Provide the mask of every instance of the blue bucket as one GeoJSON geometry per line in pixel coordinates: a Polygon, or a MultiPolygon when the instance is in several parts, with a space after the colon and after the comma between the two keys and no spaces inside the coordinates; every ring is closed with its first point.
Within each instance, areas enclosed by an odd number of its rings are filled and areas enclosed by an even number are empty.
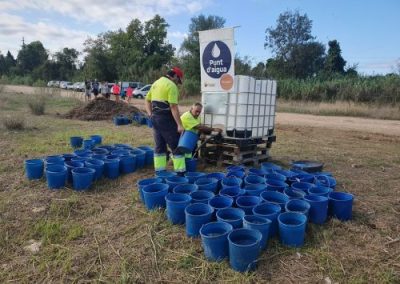
{"type": "Polygon", "coordinates": [[[266,181],[267,189],[267,190],[272,191],[277,191],[283,193],[285,189],[289,187],[289,185],[285,182],[281,180],[278,180],[270,179],[266,181]]]}
{"type": "Polygon", "coordinates": [[[276,204],[270,203],[262,203],[264,204],[260,204],[253,208],[253,214],[256,216],[260,216],[269,219],[271,222],[271,224],[269,232],[269,237],[273,237],[277,235],[278,231],[278,225],[277,218],[281,211],[282,210],[280,206],[276,204]]]}
{"type": "Polygon", "coordinates": [[[83,148],[88,150],[92,150],[90,149],[94,148],[95,145],[92,139],[86,139],[84,140],[83,141],[83,148]]]}
{"type": "Polygon", "coordinates": [[[169,221],[173,224],[184,224],[185,222],[185,208],[189,205],[191,201],[191,197],[189,195],[180,193],[170,193],[165,196],[166,203],[166,214],[169,221]]]}
{"type": "Polygon", "coordinates": [[[223,208],[225,209],[221,209],[216,213],[216,217],[218,221],[222,221],[231,224],[234,229],[241,228],[242,228],[243,224],[243,217],[245,216],[245,212],[242,209],[238,208],[223,208]]]}
{"type": "Polygon", "coordinates": [[[234,176],[229,176],[231,177],[224,177],[221,182],[222,189],[229,187],[241,187],[242,181],[242,180],[234,176]]]}
{"type": "Polygon", "coordinates": [[[125,174],[132,173],[136,171],[136,156],[135,156],[131,154],[126,154],[128,155],[124,155],[120,156],[120,171],[125,174]]]}
{"type": "Polygon", "coordinates": [[[169,192],[173,192],[173,190],[176,186],[186,184],[189,182],[187,178],[179,176],[173,176],[165,179],[166,184],[170,185],[169,186],[169,192]]]}
{"type": "Polygon", "coordinates": [[[145,205],[148,210],[154,210],[160,208],[165,208],[166,206],[166,202],[165,198],[168,193],[168,185],[163,183],[155,183],[144,186],[143,188],[142,188],[144,200],[145,205]]]}
{"type": "Polygon", "coordinates": [[[201,172],[191,172],[187,171],[185,174],[185,176],[189,181],[189,183],[193,184],[198,179],[205,176],[205,173],[201,172]]]}
{"type": "Polygon", "coordinates": [[[195,204],[188,205],[185,209],[185,214],[186,232],[187,236],[191,237],[195,237],[199,236],[199,232],[201,227],[205,224],[211,222],[212,218],[213,209],[210,205],[201,203],[193,203],[195,204]]]}
{"type": "Polygon", "coordinates": [[[322,224],[326,221],[327,217],[328,209],[328,198],[324,196],[316,195],[309,195],[304,197],[304,201],[305,200],[310,204],[309,217],[310,222],[317,224],[322,224]]]}
{"type": "Polygon", "coordinates": [[[137,147],[137,148],[144,151],[145,153],[145,165],[149,166],[153,164],[154,156],[154,149],[149,146],[145,145],[144,145],[137,147]]]}
{"type": "Polygon", "coordinates": [[[46,168],[46,176],[48,187],[48,188],[53,189],[59,189],[64,187],[67,177],[67,168],[63,165],[51,165],[47,167],[46,168]]]}
{"type": "Polygon", "coordinates": [[[104,176],[110,179],[115,179],[119,177],[120,171],[120,159],[117,157],[110,155],[111,156],[107,156],[105,161],[104,162],[104,176]]]}
{"type": "Polygon", "coordinates": [[[44,165],[44,163],[42,159],[28,159],[30,160],[25,160],[25,169],[27,178],[30,180],[40,179],[43,175],[44,165]]]}
{"type": "Polygon", "coordinates": [[[214,172],[212,173],[206,174],[205,178],[214,178],[218,180],[217,187],[218,190],[221,189],[221,182],[224,177],[225,177],[225,173],[219,172],[214,172]]]}
{"type": "Polygon", "coordinates": [[[331,177],[332,176],[322,175],[317,175],[319,176],[315,176],[315,183],[316,185],[320,185],[332,188],[333,189],[335,189],[337,183],[335,178],[331,177]]]}
{"type": "Polygon", "coordinates": [[[208,204],[214,209],[214,213],[215,213],[222,209],[232,207],[233,203],[233,199],[231,197],[225,196],[215,196],[210,199],[208,204]]]}
{"type": "Polygon", "coordinates": [[[111,153],[111,155],[120,156],[131,154],[130,153],[131,150],[122,148],[114,150],[111,153]]]}
{"type": "Polygon", "coordinates": [[[306,193],[308,193],[308,192],[311,188],[315,186],[314,184],[306,182],[295,182],[291,184],[291,188],[294,190],[302,191],[306,193]]]}
{"type": "Polygon", "coordinates": [[[277,173],[286,177],[286,179],[287,179],[296,175],[296,173],[289,170],[286,170],[282,169],[280,170],[274,170],[274,173],[277,173]]]}
{"type": "Polygon", "coordinates": [[[175,186],[173,190],[173,194],[174,193],[191,194],[193,192],[198,190],[198,189],[197,185],[193,184],[181,184],[176,186],[175,186]]]}
{"type": "Polygon", "coordinates": [[[232,177],[233,176],[238,178],[243,179],[245,175],[245,172],[240,170],[241,171],[231,171],[227,172],[226,176],[228,177],[232,177]]]}
{"type": "Polygon", "coordinates": [[[77,162],[86,163],[84,162],[92,158],[94,156],[86,157],[82,157],[78,156],[76,157],[71,159],[72,162],[77,162]]]}
{"type": "Polygon", "coordinates": [[[266,185],[264,184],[248,184],[250,185],[246,185],[244,189],[246,194],[247,195],[256,196],[260,196],[261,192],[262,192],[266,190],[266,185]]]}
{"type": "Polygon", "coordinates": [[[72,173],[73,185],[74,190],[81,191],[88,189],[91,185],[94,179],[95,174],[96,170],[92,168],[88,168],[80,167],[81,168],[76,168],[72,169],[72,173]]]}
{"type": "Polygon", "coordinates": [[[190,159],[185,159],[186,171],[189,172],[196,172],[197,168],[197,164],[198,160],[196,158],[192,158],[190,159]]]}
{"type": "Polygon", "coordinates": [[[291,188],[286,188],[283,193],[287,196],[288,196],[289,200],[298,199],[303,199],[306,194],[304,191],[295,190],[291,188]]]}
{"type": "Polygon", "coordinates": [[[286,212],[295,212],[303,214],[308,218],[309,212],[311,206],[310,205],[307,201],[298,199],[293,199],[295,200],[290,200],[286,203],[285,208],[286,212]]]}
{"type": "Polygon", "coordinates": [[[105,154],[93,154],[91,158],[99,160],[103,160],[103,161],[105,160],[107,155],[105,154]]]}
{"type": "Polygon", "coordinates": [[[91,141],[92,139],[95,145],[100,145],[102,142],[102,136],[100,135],[91,135],[90,137],[91,141]]]}
{"type": "Polygon", "coordinates": [[[166,178],[173,177],[177,176],[177,173],[176,172],[166,171],[157,171],[156,173],[155,171],[155,176],[161,178],[163,181],[164,183],[166,180],[166,178]]]}
{"type": "Polygon", "coordinates": [[[270,171],[281,170],[282,168],[280,166],[270,162],[265,162],[261,164],[261,169],[265,171],[270,171]]]}
{"type": "Polygon", "coordinates": [[[283,175],[275,172],[273,173],[269,173],[264,176],[267,180],[267,181],[270,180],[277,180],[285,182],[287,178],[283,175]]]}
{"type": "Polygon", "coordinates": [[[260,176],[254,175],[250,175],[246,177],[245,176],[244,181],[245,185],[256,184],[265,184],[266,180],[266,179],[260,176]]]}
{"type": "Polygon", "coordinates": [[[218,192],[217,191],[218,185],[218,180],[214,178],[207,178],[203,177],[205,178],[200,178],[196,180],[194,184],[196,184],[197,185],[199,190],[201,191],[202,190],[210,191],[214,193],[218,192]]]}
{"type": "Polygon", "coordinates": [[[71,161],[71,159],[76,157],[77,155],[73,153],[64,153],[66,154],[62,154],[62,156],[64,159],[64,161],[71,161]]]}
{"type": "Polygon", "coordinates": [[[199,190],[191,193],[190,195],[192,198],[192,203],[200,203],[207,204],[208,206],[208,201],[213,197],[216,195],[213,192],[204,190],[200,191],[199,190]]]}
{"type": "Polygon", "coordinates": [[[72,161],[67,161],[63,164],[66,166],[67,170],[67,179],[69,183],[71,183],[73,182],[72,175],[72,169],[77,168],[85,167],[84,166],[84,162],[72,161]]]}
{"type": "Polygon", "coordinates": [[[331,192],[329,195],[329,214],[334,217],[342,221],[347,221],[352,219],[352,210],[353,200],[354,198],[352,194],[344,192],[331,192]]]}
{"type": "Polygon", "coordinates": [[[249,168],[248,173],[249,177],[250,175],[254,175],[258,176],[263,177],[270,172],[266,171],[265,171],[261,169],[253,168],[249,168]]]}
{"type": "Polygon", "coordinates": [[[196,147],[198,139],[198,134],[195,133],[191,131],[184,131],[182,135],[180,137],[177,149],[178,150],[182,153],[192,153],[193,151],[196,147]]]}
{"type": "Polygon", "coordinates": [[[92,155],[93,154],[92,151],[91,151],[87,149],[77,149],[79,150],[74,150],[74,152],[77,156],[82,157],[88,157],[92,155]]]}
{"type": "Polygon", "coordinates": [[[252,211],[254,207],[261,203],[261,198],[256,196],[240,196],[236,199],[236,203],[237,207],[242,209],[245,211],[246,215],[252,215],[253,213],[253,211],[252,211]]]}
{"type": "Polygon", "coordinates": [[[289,178],[288,181],[289,183],[300,182],[313,183],[315,178],[314,175],[313,175],[306,173],[304,174],[298,174],[289,178]]]}
{"type": "Polygon", "coordinates": [[[290,247],[301,247],[304,243],[305,233],[307,218],[304,214],[292,212],[284,212],[286,213],[281,213],[278,217],[280,239],[281,243],[290,247]]]}
{"type": "Polygon", "coordinates": [[[146,164],[146,152],[140,149],[133,149],[135,150],[130,150],[130,153],[136,156],[136,165],[137,169],[139,169],[143,168],[146,164]]]}
{"type": "Polygon", "coordinates": [[[248,229],[235,229],[228,235],[229,247],[229,261],[232,268],[236,271],[242,272],[246,272],[255,269],[257,261],[259,255],[261,250],[261,246],[262,234],[258,230],[248,229]]]}
{"type": "Polygon", "coordinates": [[[248,215],[243,217],[243,228],[258,230],[262,235],[261,244],[260,242],[261,249],[263,249],[267,246],[267,242],[269,238],[269,233],[272,222],[272,221],[267,218],[260,216],[252,215],[248,215]]]}
{"type": "Polygon", "coordinates": [[[318,195],[328,197],[331,192],[333,191],[332,188],[321,185],[316,185],[314,186],[308,190],[308,194],[311,195],[318,195]]]}
{"type": "Polygon", "coordinates": [[[158,183],[162,183],[162,179],[160,178],[146,178],[148,179],[143,179],[138,181],[137,184],[138,189],[141,201],[144,203],[144,199],[143,192],[142,190],[144,186],[146,186],[150,184],[158,183]]]}
{"type": "Polygon", "coordinates": [[[237,171],[243,171],[243,172],[245,171],[245,167],[243,166],[233,165],[229,165],[231,166],[226,167],[226,171],[228,172],[237,171]]]}
{"type": "Polygon", "coordinates": [[[82,147],[83,139],[82,137],[76,136],[72,136],[74,137],[70,137],[70,144],[72,148],[78,148],[82,147]]]}
{"type": "Polygon", "coordinates": [[[104,164],[105,164],[103,160],[101,160],[93,159],[93,158],[86,161],[85,160],[85,165],[87,168],[91,168],[95,170],[95,174],[94,175],[93,180],[99,180],[103,176],[104,168],[104,164]]]}
{"type": "Polygon", "coordinates": [[[97,147],[97,148],[92,149],[92,153],[95,154],[107,155],[111,152],[107,150],[108,149],[102,148],[97,147]]]}
{"type": "Polygon", "coordinates": [[[64,163],[65,159],[61,156],[48,156],[45,161],[46,163],[46,167],[52,165],[64,165],[64,163]]]}
{"type": "Polygon", "coordinates": [[[224,188],[218,193],[222,196],[228,196],[234,199],[235,203],[236,203],[237,196],[238,197],[244,195],[245,195],[245,190],[239,187],[226,187],[228,188],[224,188]]]}
{"type": "Polygon", "coordinates": [[[149,128],[152,128],[153,126],[152,120],[150,118],[146,118],[146,123],[149,128]]]}
{"type": "Polygon", "coordinates": [[[200,232],[203,247],[206,259],[210,261],[221,261],[229,257],[229,244],[227,236],[234,229],[230,224],[223,222],[219,221],[217,222],[211,222],[206,224],[201,227],[200,232]]]}
{"type": "Polygon", "coordinates": [[[263,200],[263,201],[276,204],[280,206],[283,212],[285,209],[285,205],[289,200],[289,199],[285,194],[275,191],[263,191],[260,196],[263,200]]]}

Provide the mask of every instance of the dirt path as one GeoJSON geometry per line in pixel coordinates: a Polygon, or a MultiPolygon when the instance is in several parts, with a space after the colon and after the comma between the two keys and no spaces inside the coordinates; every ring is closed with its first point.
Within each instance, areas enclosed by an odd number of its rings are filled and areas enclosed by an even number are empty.
{"type": "MultiPolygon", "coordinates": [[[[277,113],[276,123],[282,125],[289,125],[301,127],[303,126],[307,126],[337,130],[360,131],[358,132],[376,133],[395,136],[400,136],[400,121],[392,120],[383,120],[363,118],[351,117],[325,116],[321,116],[290,113],[277,113]]],[[[18,86],[6,85],[4,91],[7,92],[14,92],[26,94],[33,94],[39,92],[40,88],[25,86],[18,86]]],[[[84,94],[80,92],[61,90],[61,96],[66,97],[73,97],[84,101],[84,94]]],[[[144,109],[144,100],[137,99],[133,99],[131,103],[140,109],[144,109]]],[[[186,111],[189,107],[185,106],[180,107],[181,111],[186,111]]]]}

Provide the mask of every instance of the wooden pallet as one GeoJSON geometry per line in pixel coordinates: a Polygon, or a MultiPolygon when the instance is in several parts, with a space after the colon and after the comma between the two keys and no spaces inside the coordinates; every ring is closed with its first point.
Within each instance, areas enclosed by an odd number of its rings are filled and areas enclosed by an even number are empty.
{"type": "Polygon", "coordinates": [[[262,143],[255,144],[253,143],[248,143],[242,146],[235,144],[226,143],[226,142],[218,144],[214,143],[207,143],[203,145],[200,151],[200,156],[205,162],[217,165],[217,166],[228,165],[250,165],[257,166],[261,163],[266,161],[269,157],[269,149],[270,147],[266,141],[262,141],[262,143]]]}

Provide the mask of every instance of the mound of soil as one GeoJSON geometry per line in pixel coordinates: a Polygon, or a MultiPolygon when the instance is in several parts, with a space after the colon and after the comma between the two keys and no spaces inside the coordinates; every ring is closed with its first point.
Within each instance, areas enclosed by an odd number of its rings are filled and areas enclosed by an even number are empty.
{"type": "Polygon", "coordinates": [[[69,111],[64,117],[70,119],[76,119],[89,121],[98,120],[109,120],[118,115],[126,115],[131,116],[137,113],[142,113],[139,109],[124,102],[118,102],[99,97],[95,99],[84,105],[75,108],[69,111]]]}

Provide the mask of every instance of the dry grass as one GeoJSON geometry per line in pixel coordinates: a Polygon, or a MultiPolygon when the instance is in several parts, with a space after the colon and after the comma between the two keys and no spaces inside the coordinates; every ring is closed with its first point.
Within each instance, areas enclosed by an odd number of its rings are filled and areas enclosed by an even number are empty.
{"type": "Polygon", "coordinates": [[[23,116],[16,114],[18,115],[7,115],[2,118],[2,122],[4,127],[8,130],[23,130],[25,127],[25,119],[23,116]]]}
{"type": "MultiPolygon", "coordinates": [[[[33,116],[25,109],[16,109],[36,127],[35,131],[12,133],[0,132],[0,147],[10,150],[0,152],[0,282],[113,282],[129,283],[180,282],[206,283],[221,282],[248,283],[262,282],[283,283],[319,283],[328,278],[334,283],[400,283],[399,263],[400,242],[391,242],[400,236],[400,201],[399,197],[400,165],[400,141],[399,137],[307,127],[293,127],[285,125],[277,125],[277,141],[270,150],[274,159],[287,166],[291,159],[315,159],[325,162],[325,169],[334,173],[338,181],[338,190],[351,192],[355,195],[354,220],[346,223],[330,220],[322,226],[309,225],[306,238],[305,246],[299,249],[288,249],[275,240],[270,241],[267,251],[263,252],[256,271],[248,274],[237,273],[230,269],[228,262],[212,263],[205,260],[199,239],[191,239],[185,236],[185,227],[173,226],[167,222],[163,211],[148,212],[140,202],[136,186],[137,180],[154,175],[151,169],[145,169],[112,181],[104,179],[96,183],[90,192],[79,193],[68,188],[58,191],[49,191],[44,180],[29,182],[24,178],[23,159],[71,151],[67,140],[72,135],[103,134],[104,143],[128,143],[135,146],[152,143],[151,129],[136,126],[116,127],[110,122],[92,122],[64,120],[52,115],[33,116]],[[42,241],[39,252],[32,253],[23,249],[31,240],[42,241]]],[[[205,166],[204,171],[224,170],[205,166]]]]}
{"type": "Polygon", "coordinates": [[[293,101],[278,100],[277,107],[277,112],[286,112],[310,114],[318,115],[341,116],[367,117],[371,118],[400,120],[400,105],[393,106],[389,105],[368,104],[349,102],[342,102],[340,101],[333,103],[303,102],[293,101]]]}

